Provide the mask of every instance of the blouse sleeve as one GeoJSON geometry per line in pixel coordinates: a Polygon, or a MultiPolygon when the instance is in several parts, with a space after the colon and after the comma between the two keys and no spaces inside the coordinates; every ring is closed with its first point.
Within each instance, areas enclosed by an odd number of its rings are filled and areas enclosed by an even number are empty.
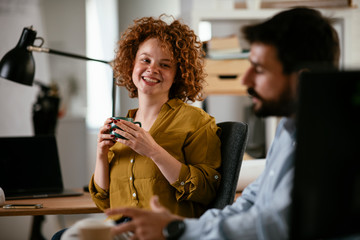
{"type": "MultiPolygon", "coordinates": [[[[91,195],[92,199],[98,208],[102,210],[109,208],[110,208],[110,202],[109,195],[109,191],[103,189],[95,183],[94,176],[95,175],[93,175],[89,183],[89,191],[91,195]]],[[[110,150],[108,154],[109,163],[114,158],[114,154],[112,150],[110,150]]]]}
{"type": "Polygon", "coordinates": [[[94,180],[94,176],[92,176],[92,177],[89,184],[89,191],[91,195],[92,199],[96,205],[99,209],[104,210],[110,207],[109,195],[108,191],[103,190],[103,189],[96,184],[94,180]]]}
{"type": "Polygon", "coordinates": [[[179,179],[171,185],[176,188],[176,197],[178,201],[187,200],[201,203],[206,205],[210,203],[215,196],[215,195],[220,183],[221,177],[217,170],[221,164],[220,140],[218,135],[220,130],[216,124],[214,118],[210,118],[210,120],[204,124],[187,138],[183,147],[185,158],[185,164],[182,164],[179,179]]]}

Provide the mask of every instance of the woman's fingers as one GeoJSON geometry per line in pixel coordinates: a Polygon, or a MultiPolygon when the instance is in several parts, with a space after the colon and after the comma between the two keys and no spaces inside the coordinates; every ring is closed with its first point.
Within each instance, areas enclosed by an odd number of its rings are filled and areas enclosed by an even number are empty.
{"type": "Polygon", "coordinates": [[[114,138],[114,135],[110,134],[109,133],[111,126],[112,120],[113,119],[109,118],[105,120],[104,124],[100,129],[97,139],[98,144],[104,140],[109,140],[114,138]]]}
{"type": "Polygon", "coordinates": [[[132,129],[137,130],[141,127],[136,124],[135,123],[124,120],[120,120],[120,122],[118,122],[122,125],[120,126],[125,126],[129,129],[132,129]]]}
{"type": "Polygon", "coordinates": [[[110,124],[107,124],[100,128],[100,132],[98,134],[97,141],[100,142],[104,140],[105,139],[113,139],[115,136],[113,134],[109,134],[109,131],[111,127],[110,124]]]}
{"type": "Polygon", "coordinates": [[[106,124],[104,125],[100,128],[99,134],[100,132],[100,134],[103,133],[109,133],[109,131],[111,127],[111,125],[110,124],[106,124]]]}
{"type": "Polygon", "coordinates": [[[104,125],[111,124],[113,121],[113,119],[111,118],[109,118],[105,120],[104,125]]]}
{"type": "Polygon", "coordinates": [[[119,121],[115,124],[120,128],[114,129],[113,130],[114,132],[122,136],[128,140],[133,140],[138,136],[138,132],[141,131],[141,128],[137,125],[131,122],[123,120],[117,120],[119,121]]]}
{"type": "Polygon", "coordinates": [[[98,134],[97,142],[99,143],[105,140],[114,140],[115,136],[116,135],[110,134],[98,134]]]}
{"type": "Polygon", "coordinates": [[[114,141],[115,135],[109,133],[110,131],[112,119],[110,118],[109,118],[103,123],[105,124],[101,127],[97,137],[97,142],[100,143],[104,143],[104,145],[113,145],[114,143],[114,141]]]}

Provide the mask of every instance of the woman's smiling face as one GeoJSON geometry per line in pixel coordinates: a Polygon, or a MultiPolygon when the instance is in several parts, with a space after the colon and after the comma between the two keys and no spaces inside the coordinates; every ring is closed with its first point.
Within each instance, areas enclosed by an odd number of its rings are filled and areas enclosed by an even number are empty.
{"type": "Polygon", "coordinates": [[[172,54],[168,50],[164,50],[161,48],[161,44],[158,39],[154,38],[150,38],[141,43],[137,52],[136,56],[132,75],[132,79],[134,83],[138,90],[139,97],[142,95],[150,95],[158,97],[164,97],[168,98],[170,89],[174,81],[176,73],[176,63],[174,63],[172,59],[172,54]]]}

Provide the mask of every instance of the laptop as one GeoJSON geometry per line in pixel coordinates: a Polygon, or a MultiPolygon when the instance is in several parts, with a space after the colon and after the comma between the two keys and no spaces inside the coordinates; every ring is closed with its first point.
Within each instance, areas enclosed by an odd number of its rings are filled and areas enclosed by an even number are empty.
{"type": "Polygon", "coordinates": [[[0,137],[0,186],[4,191],[6,200],[19,199],[40,198],[69,196],[78,196],[83,194],[82,192],[73,190],[64,189],[57,146],[56,137],[52,135],[47,136],[23,137],[0,137]]]}
{"type": "Polygon", "coordinates": [[[360,235],[360,71],[344,71],[342,72],[331,72],[305,73],[301,78],[299,84],[299,106],[297,116],[297,147],[295,155],[295,168],[291,222],[291,239],[323,239],[343,237],[351,235],[360,235]]]}

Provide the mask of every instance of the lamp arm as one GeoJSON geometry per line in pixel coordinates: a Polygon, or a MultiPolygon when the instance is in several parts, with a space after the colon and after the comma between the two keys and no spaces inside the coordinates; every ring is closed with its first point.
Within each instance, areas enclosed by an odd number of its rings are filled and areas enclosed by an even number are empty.
{"type": "Polygon", "coordinates": [[[26,48],[30,51],[38,52],[42,52],[59,55],[64,56],[81,59],[86,60],[94,61],[98,62],[107,63],[105,64],[110,64],[111,62],[87,57],[75,54],[69,53],[64,52],[47,48],[31,46],[29,46],[26,48]]]}
{"type": "MultiPolygon", "coordinates": [[[[97,59],[90,58],[83,56],[75,54],[63,52],[47,48],[31,46],[32,45],[28,46],[27,45],[27,50],[33,52],[31,51],[38,52],[43,52],[53,54],[70,57],[80,59],[86,60],[99,62],[107,64],[111,66],[112,64],[112,60],[111,62],[97,59]]],[[[116,92],[116,88],[115,90],[116,85],[114,77],[113,76],[112,91],[112,116],[115,116],[115,110],[116,92]]]]}

